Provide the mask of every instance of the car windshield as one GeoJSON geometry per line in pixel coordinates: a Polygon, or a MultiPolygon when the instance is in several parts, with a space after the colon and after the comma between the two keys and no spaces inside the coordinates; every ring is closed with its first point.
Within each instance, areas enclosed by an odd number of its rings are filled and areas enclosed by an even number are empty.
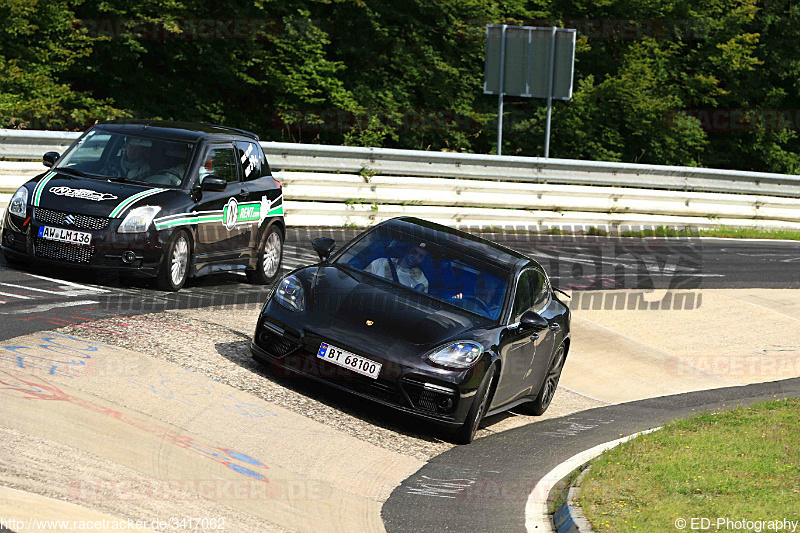
{"type": "Polygon", "coordinates": [[[193,148],[193,143],[182,142],[108,132],[101,130],[92,130],[79,140],[78,144],[60,161],[56,168],[65,171],[72,171],[91,178],[111,179],[149,184],[160,187],[181,187],[193,148]]]}
{"type": "Polygon", "coordinates": [[[371,231],[336,259],[336,263],[389,281],[427,295],[433,298],[494,320],[499,318],[507,288],[508,272],[460,252],[457,248],[382,226],[371,231]]]}

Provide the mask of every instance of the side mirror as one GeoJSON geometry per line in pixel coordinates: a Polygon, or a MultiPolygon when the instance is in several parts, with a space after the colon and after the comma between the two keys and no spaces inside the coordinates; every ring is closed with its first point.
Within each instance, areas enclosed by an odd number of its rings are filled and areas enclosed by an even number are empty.
{"type": "Polygon", "coordinates": [[[208,191],[215,191],[219,192],[225,190],[227,186],[227,181],[214,175],[208,175],[203,178],[200,186],[201,190],[208,191]]]}
{"type": "Polygon", "coordinates": [[[520,319],[520,324],[523,329],[529,329],[535,331],[540,331],[546,329],[549,325],[546,319],[537,313],[529,310],[524,313],[523,314],[520,319]]]}
{"type": "Polygon", "coordinates": [[[42,162],[44,166],[49,168],[53,166],[60,156],[59,152],[48,152],[43,155],[42,162]]]}
{"type": "Polygon", "coordinates": [[[335,240],[331,238],[325,237],[320,237],[312,240],[312,246],[318,255],[321,261],[326,262],[335,248],[336,244],[335,240]]]}

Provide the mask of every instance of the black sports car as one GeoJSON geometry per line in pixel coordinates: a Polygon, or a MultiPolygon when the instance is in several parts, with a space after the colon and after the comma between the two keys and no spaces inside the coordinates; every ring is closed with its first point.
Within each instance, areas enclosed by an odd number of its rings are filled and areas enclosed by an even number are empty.
{"type": "Polygon", "coordinates": [[[469,233],[419,219],[406,217],[388,220],[361,234],[331,257],[336,242],[329,238],[314,239],[313,245],[322,262],[293,271],[274,286],[260,314],[251,349],[254,358],[281,370],[319,380],[369,399],[452,428],[459,443],[471,442],[483,417],[520,405],[533,414],[543,414],[553,398],[570,345],[570,310],[556,295],[541,264],[519,253],[469,233]]]}
{"type": "Polygon", "coordinates": [[[160,288],[178,291],[188,277],[223,270],[244,270],[251,282],[266,284],[278,277],[285,234],[281,186],[273,177],[256,135],[240,130],[213,125],[143,121],[126,122],[97,124],[80,137],[63,155],[51,151],[43,156],[43,164],[51,169],[18,188],[9,204],[2,231],[2,253],[10,263],[42,262],[58,267],[69,266],[97,269],[112,269],[128,275],[157,277],[160,288]]]}

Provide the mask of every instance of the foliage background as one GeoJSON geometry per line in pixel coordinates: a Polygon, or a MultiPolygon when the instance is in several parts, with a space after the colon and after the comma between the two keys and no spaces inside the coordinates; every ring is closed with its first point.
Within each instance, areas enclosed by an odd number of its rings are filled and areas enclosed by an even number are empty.
{"type": "MultiPolygon", "coordinates": [[[[788,0],[639,0],[403,0],[126,0],[0,0],[0,127],[83,130],[97,120],[132,117],[220,123],[256,131],[261,139],[487,153],[495,151],[497,97],[482,95],[485,24],[501,23],[574,27],[579,29],[574,100],[555,103],[550,157],[716,167],[792,173],[800,173],[800,56],[800,6],[788,0]]],[[[508,98],[503,154],[537,156],[543,153],[545,104],[542,100],[508,98]]]]}

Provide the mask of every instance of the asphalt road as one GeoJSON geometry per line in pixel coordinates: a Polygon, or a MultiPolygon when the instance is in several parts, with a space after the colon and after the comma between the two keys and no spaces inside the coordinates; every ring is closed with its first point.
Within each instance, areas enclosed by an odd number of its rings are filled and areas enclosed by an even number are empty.
{"type": "MultiPolygon", "coordinates": [[[[565,290],[631,289],[774,288],[800,288],[800,243],[791,242],[687,239],[622,239],[579,237],[507,235],[488,236],[540,261],[549,272],[555,285],[565,290]]],[[[14,269],[0,259],[0,340],[80,322],[118,315],[122,316],[184,308],[217,307],[263,301],[268,288],[249,285],[242,274],[223,273],[190,280],[182,291],[176,294],[157,291],[148,280],[123,279],[113,274],[96,275],[89,272],[66,268],[55,273],[52,268],[34,267],[24,270],[14,269]]],[[[284,270],[313,263],[318,259],[307,241],[323,232],[301,230],[285,245],[284,270]]],[[[353,230],[326,231],[341,243],[359,233],[353,230]]]]}
{"type": "Polygon", "coordinates": [[[528,496],[538,481],[554,467],[574,455],[599,444],[655,427],[672,420],[723,406],[727,408],[780,398],[800,396],[800,377],[781,381],[674,395],[592,409],[561,418],[548,420],[480,438],[468,446],[456,447],[434,458],[395,489],[381,510],[387,532],[449,531],[454,532],[490,531],[519,533],[525,531],[525,508],[528,496]]]}

